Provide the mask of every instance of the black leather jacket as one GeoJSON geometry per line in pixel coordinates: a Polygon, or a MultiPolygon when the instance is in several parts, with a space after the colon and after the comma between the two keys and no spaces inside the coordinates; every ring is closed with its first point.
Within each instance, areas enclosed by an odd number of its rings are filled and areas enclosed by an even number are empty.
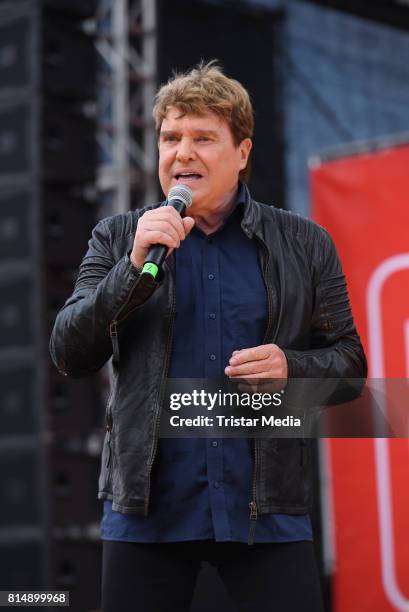
{"type": "MultiPolygon", "coordinates": [[[[157,204],[141,210],[103,219],[94,229],[73,293],[57,316],[50,344],[52,358],[61,373],[75,377],[86,376],[97,371],[112,357],[111,392],[106,411],[106,429],[99,482],[99,498],[112,500],[114,510],[124,513],[148,514],[151,472],[157,447],[158,421],[169,362],[175,313],[175,288],[172,256],[165,262],[163,276],[156,282],[140,275],[129,259],[138,218],[147,210],[162,205],[157,204]]],[[[268,323],[263,343],[275,343],[284,350],[288,360],[289,378],[296,377],[366,377],[366,359],[352,319],[344,277],[333,243],[325,230],[308,219],[253,201],[248,191],[241,228],[258,246],[268,298],[268,323]]],[[[304,513],[309,509],[311,488],[308,472],[308,455],[306,441],[298,439],[255,440],[253,499],[250,505],[252,519],[257,519],[257,513],[304,513]]]]}

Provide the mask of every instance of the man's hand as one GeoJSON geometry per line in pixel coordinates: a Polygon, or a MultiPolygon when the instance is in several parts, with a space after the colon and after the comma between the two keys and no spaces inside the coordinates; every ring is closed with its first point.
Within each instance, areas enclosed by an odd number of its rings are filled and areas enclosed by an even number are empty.
{"type": "Polygon", "coordinates": [[[267,344],[245,349],[238,351],[234,351],[229,361],[229,365],[225,368],[225,373],[229,378],[258,379],[280,379],[279,387],[284,387],[288,377],[288,366],[286,357],[283,351],[275,344],[267,344]]]}
{"type": "Polygon", "coordinates": [[[161,206],[161,207],[151,210],[145,212],[138,222],[134,240],[132,252],[130,258],[133,265],[142,270],[145,259],[150,248],[153,244],[161,244],[166,246],[170,249],[167,256],[172,252],[174,248],[178,248],[194,226],[194,220],[191,216],[182,218],[178,212],[171,206],[161,206]]]}

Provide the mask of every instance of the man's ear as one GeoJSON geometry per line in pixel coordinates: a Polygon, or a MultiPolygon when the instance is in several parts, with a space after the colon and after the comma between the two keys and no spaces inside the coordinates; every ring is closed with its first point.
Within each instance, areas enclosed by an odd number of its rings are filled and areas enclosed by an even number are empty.
{"type": "Polygon", "coordinates": [[[249,138],[247,138],[242,140],[238,147],[240,152],[240,169],[244,169],[247,165],[248,160],[252,146],[252,140],[249,138]]]}

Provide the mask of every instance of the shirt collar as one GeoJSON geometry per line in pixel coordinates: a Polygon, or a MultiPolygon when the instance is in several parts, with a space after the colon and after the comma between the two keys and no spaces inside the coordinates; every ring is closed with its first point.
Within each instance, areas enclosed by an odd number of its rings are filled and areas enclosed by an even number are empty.
{"type": "Polygon", "coordinates": [[[244,205],[246,202],[246,195],[247,197],[246,189],[245,185],[243,183],[239,182],[237,195],[236,200],[236,207],[240,205],[244,205]]]}
{"type": "MultiPolygon", "coordinates": [[[[244,211],[244,207],[246,203],[247,199],[247,189],[243,183],[239,182],[238,185],[238,189],[233,207],[229,213],[224,219],[222,225],[213,233],[215,234],[223,230],[228,224],[232,223],[237,219],[239,223],[243,219],[244,211]]],[[[204,232],[195,226],[194,225],[193,231],[201,235],[205,236],[204,232]]]]}
{"type": "Polygon", "coordinates": [[[233,208],[224,220],[222,225],[220,229],[222,229],[228,223],[232,220],[233,215],[241,220],[243,218],[244,210],[244,206],[246,202],[246,189],[243,183],[239,182],[238,189],[236,197],[233,208]]]}

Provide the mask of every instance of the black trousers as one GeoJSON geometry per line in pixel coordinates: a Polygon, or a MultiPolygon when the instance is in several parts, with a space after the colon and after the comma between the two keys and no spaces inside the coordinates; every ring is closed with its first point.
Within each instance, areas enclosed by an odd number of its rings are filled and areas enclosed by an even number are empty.
{"type": "Polygon", "coordinates": [[[202,561],[206,561],[215,566],[238,611],[243,612],[323,612],[323,608],[319,578],[312,543],[305,541],[289,543],[268,543],[249,546],[243,543],[206,541],[157,544],[149,544],[103,541],[102,593],[102,612],[189,612],[197,577],[202,561]]]}

